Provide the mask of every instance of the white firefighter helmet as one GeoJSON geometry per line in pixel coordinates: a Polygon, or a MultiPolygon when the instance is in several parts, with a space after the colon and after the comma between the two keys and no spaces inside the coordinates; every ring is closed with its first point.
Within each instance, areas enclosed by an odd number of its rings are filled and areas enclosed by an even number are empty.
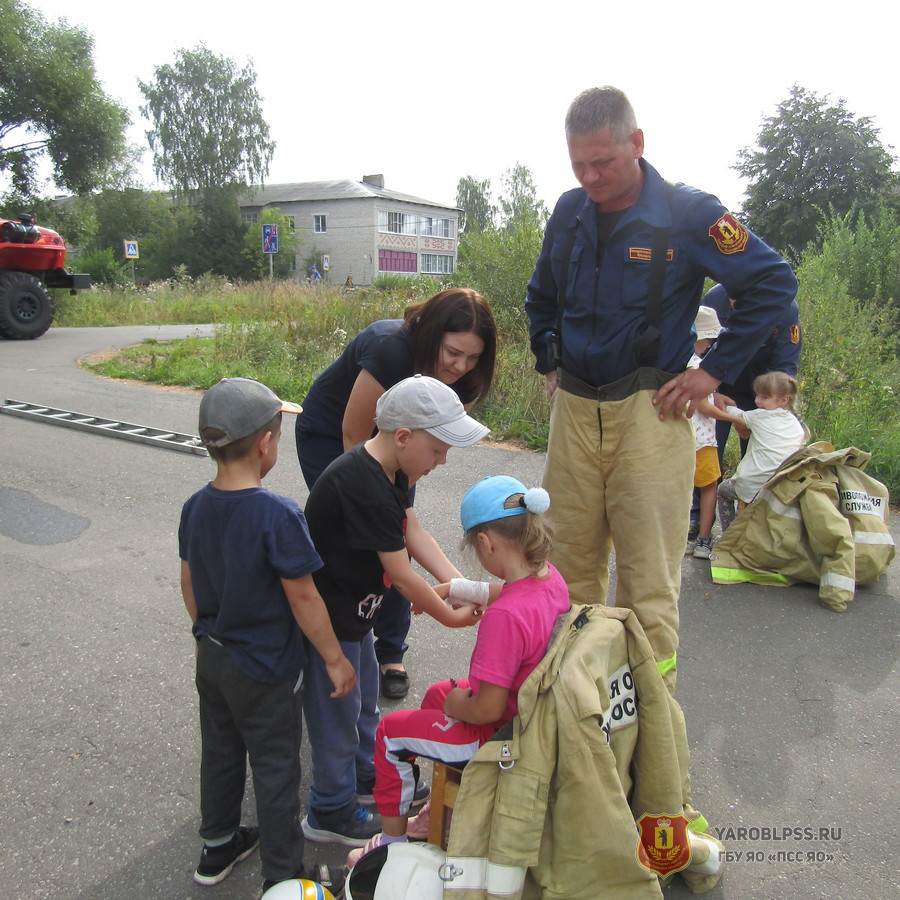
{"type": "Polygon", "coordinates": [[[345,900],[443,900],[443,883],[439,875],[439,869],[446,861],[446,853],[432,844],[413,842],[397,842],[379,847],[362,857],[350,872],[345,885],[345,900]]]}

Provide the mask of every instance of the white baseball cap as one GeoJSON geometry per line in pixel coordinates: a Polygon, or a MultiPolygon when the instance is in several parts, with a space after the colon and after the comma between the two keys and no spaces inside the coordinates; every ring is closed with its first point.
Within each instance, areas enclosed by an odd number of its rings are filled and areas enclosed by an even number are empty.
{"type": "Polygon", "coordinates": [[[466,447],[476,443],[489,433],[490,429],[467,415],[462,403],[453,389],[434,378],[418,374],[398,382],[377,400],[375,421],[379,431],[394,432],[401,428],[426,431],[451,446],[466,447]]]}

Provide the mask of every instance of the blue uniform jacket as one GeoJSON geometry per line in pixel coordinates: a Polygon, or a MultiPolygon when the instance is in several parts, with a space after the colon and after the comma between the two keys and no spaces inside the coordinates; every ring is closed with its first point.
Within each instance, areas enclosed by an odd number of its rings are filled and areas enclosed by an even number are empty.
{"type": "MultiPolygon", "coordinates": [[[[802,349],[802,340],[797,301],[792,301],[778,325],[770,332],[766,339],[734,381],[720,385],[721,391],[751,395],[753,382],[757,376],[770,371],[780,371],[796,377],[802,349]]],[[[714,308],[722,326],[727,326],[733,312],[727,291],[722,285],[716,285],[703,296],[702,304],[714,308]]]]}
{"type": "Polygon", "coordinates": [[[674,373],[684,369],[695,347],[694,323],[706,275],[724,284],[731,296],[741,296],[740,308],[734,311],[727,330],[703,360],[701,367],[722,382],[734,379],[782,319],[796,292],[797,282],[786,260],[734,220],[714,196],[682,184],[672,186],[671,201],[664,181],[654,168],[640,159],[645,181],[638,201],[622,213],[611,234],[599,261],[596,207],[580,187],[561,196],[547,225],[543,244],[525,301],[537,371],[545,374],[554,368],[551,338],[557,327],[557,293],[563,265],[569,265],[561,332],[562,369],[595,386],[612,383],[634,372],[641,365],[633,346],[644,325],[654,227],[669,226],[667,260],[662,301],[657,368],[674,373]],[[563,260],[568,227],[577,226],[569,260],[563,260]]]}

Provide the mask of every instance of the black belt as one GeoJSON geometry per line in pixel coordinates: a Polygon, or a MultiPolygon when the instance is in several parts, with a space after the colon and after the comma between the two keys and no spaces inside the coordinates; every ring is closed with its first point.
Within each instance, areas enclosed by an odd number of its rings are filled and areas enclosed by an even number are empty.
{"type": "Polygon", "coordinates": [[[560,388],[576,396],[601,402],[617,401],[625,399],[640,391],[649,390],[656,391],[665,383],[672,379],[675,375],[656,368],[642,367],[619,380],[602,386],[594,386],[561,369],[557,370],[560,388]]]}

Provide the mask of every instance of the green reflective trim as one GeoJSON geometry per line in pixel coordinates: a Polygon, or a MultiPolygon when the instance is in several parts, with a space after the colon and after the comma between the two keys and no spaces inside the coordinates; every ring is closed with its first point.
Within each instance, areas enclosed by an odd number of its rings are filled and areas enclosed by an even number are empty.
{"type": "Polygon", "coordinates": [[[701,814],[697,814],[699,815],[688,825],[688,829],[697,833],[709,834],[709,824],[705,817],[701,814]]]}
{"type": "Polygon", "coordinates": [[[745,570],[711,566],[711,576],[716,583],[744,583],[749,582],[762,585],[771,585],[788,586],[793,583],[792,579],[777,573],[762,573],[745,570]]]}
{"type": "Polygon", "coordinates": [[[668,659],[657,661],[658,669],[661,675],[665,675],[668,672],[676,668],[677,653],[668,659]]]}

